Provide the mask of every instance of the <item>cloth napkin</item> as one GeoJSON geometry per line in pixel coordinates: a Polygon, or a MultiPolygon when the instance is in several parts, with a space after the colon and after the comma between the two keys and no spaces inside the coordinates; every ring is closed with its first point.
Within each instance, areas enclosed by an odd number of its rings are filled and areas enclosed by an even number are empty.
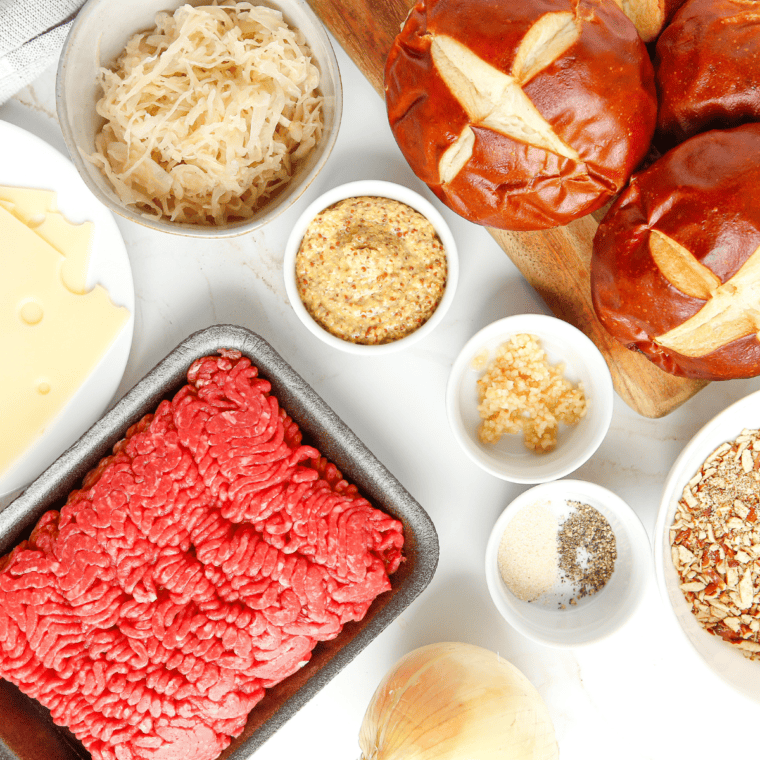
{"type": "Polygon", "coordinates": [[[5,101],[32,81],[57,59],[76,13],[83,4],[85,0],[0,0],[0,104],[5,101]]]}

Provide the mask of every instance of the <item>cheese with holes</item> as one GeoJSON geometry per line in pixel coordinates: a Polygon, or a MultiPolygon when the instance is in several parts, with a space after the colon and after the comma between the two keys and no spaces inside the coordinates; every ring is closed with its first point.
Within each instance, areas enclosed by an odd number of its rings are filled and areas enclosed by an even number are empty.
{"type": "Polygon", "coordinates": [[[65,286],[74,293],[83,294],[86,290],[88,268],[93,239],[93,226],[90,221],[77,225],[72,224],[57,210],[56,193],[52,191],[35,189],[0,186],[0,204],[25,224],[33,228],[38,235],[66,257],[62,271],[62,278],[65,286]]]}
{"type": "Polygon", "coordinates": [[[0,206],[0,294],[0,350],[7,371],[0,374],[0,395],[3,411],[0,417],[0,472],[4,471],[39,437],[100,361],[128,319],[128,310],[113,305],[106,291],[99,286],[84,294],[75,294],[65,286],[61,277],[67,258],[4,206],[0,206]]]}
{"type": "Polygon", "coordinates": [[[412,9],[386,60],[385,91],[389,121],[398,145],[414,172],[453,210],[472,221],[493,227],[516,230],[542,229],[564,224],[599,208],[620,190],[648,152],[655,125],[657,107],[652,64],[635,27],[616,4],[598,0],[512,0],[508,3],[492,3],[487,0],[422,0],[412,9]]]}
{"type": "Polygon", "coordinates": [[[595,236],[591,267],[591,285],[594,307],[601,322],[614,337],[629,348],[641,351],[662,369],[673,374],[704,379],[727,379],[760,375],[760,125],[752,124],[729,130],[716,130],[691,137],[635,176],[604,217],[595,236]]]}
{"type": "Polygon", "coordinates": [[[16,207],[18,217],[28,224],[43,218],[46,213],[57,211],[56,193],[53,191],[33,188],[0,186],[0,202],[16,207]]]}

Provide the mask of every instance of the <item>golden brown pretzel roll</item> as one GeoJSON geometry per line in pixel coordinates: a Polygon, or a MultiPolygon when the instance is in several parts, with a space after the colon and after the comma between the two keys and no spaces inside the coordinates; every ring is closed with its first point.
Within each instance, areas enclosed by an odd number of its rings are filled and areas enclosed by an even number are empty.
{"type": "Polygon", "coordinates": [[[657,41],[655,66],[660,102],[658,130],[673,141],[681,141],[699,132],[717,128],[724,129],[750,121],[760,120],[760,0],[689,0],[680,9],[657,41]]]}
{"type": "Polygon", "coordinates": [[[684,0],[614,0],[624,12],[633,22],[644,42],[650,42],[657,37],[684,0]]]}
{"type": "Polygon", "coordinates": [[[608,332],[629,348],[640,350],[666,372],[694,378],[717,379],[748,377],[760,374],[760,136],[760,124],[751,124],[724,131],[716,130],[700,134],[685,141],[631,179],[630,184],[609,209],[595,235],[591,267],[591,290],[596,313],[608,332]]]}
{"type": "Polygon", "coordinates": [[[651,63],[634,25],[611,0],[509,0],[426,0],[414,6],[388,57],[384,76],[388,118],[398,145],[415,173],[454,211],[476,223],[513,230],[541,229],[563,224],[597,209],[620,190],[648,150],[656,119],[656,100],[651,63]]]}

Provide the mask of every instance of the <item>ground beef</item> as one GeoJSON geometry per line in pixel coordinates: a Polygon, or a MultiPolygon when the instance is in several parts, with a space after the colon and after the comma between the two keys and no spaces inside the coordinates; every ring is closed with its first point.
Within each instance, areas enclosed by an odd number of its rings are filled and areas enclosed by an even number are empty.
{"type": "Polygon", "coordinates": [[[96,759],[209,760],[216,757],[245,726],[247,715],[268,688],[306,664],[316,643],[336,637],[345,622],[361,619],[376,596],[390,588],[389,578],[402,560],[402,524],[370,505],[314,447],[301,444],[301,432],[270,393],[270,385],[238,351],[221,351],[221,356],[198,359],[188,371],[188,384],[130,430],[59,511],[45,513],[29,538],[0,560],[0,675],[49,708],[55,721],[69,727],[96,759]]]}

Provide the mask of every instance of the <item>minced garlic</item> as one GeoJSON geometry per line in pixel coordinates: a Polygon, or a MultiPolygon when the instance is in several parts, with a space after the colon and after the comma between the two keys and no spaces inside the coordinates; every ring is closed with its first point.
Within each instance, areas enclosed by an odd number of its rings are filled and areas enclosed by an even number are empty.
{"type": "Polygon", "coordinates": [[[477,382],[479,402],[478,411],[483,421],[478,431],[480,440],[485,443],[497,443],[502,435],[523,432],[526,447],[537,452],[547,452],[556,448],[559,423],[570,425],[578,423],[586,413],[587,403],[582,383],[573,386],[564,376],[564,364],[550,366],[536,336],[518,333],[499,346],[495,356],[477,382]]]}

